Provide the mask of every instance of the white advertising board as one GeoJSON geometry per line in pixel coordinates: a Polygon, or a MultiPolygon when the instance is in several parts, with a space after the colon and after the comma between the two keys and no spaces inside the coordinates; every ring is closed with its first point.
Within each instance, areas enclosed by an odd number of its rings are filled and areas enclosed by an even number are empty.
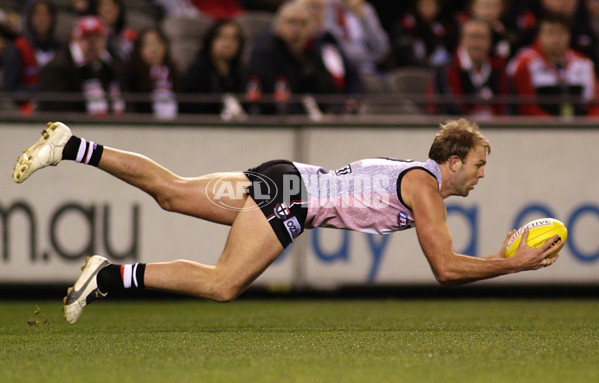
{"type": "MultiPolygon", "coordinates": [[[[0,200],[1,216],[0,283],[66,283],[75,279],[86,255],[100,253],[118,262],[153,262],[184,258],[211,264],[217,260],[227,235],[226,227],[162,211],[150,197],[132,187],[87,166],[66,162],[55,168],[41,170],[20,186],[11,180],[12,165],[21,149],[31,144],[41,127],[25,124],[5,124],[0,131],[0,200]]],[[[569,227],[569,239],[557,263],[551,268],[496,278],[492,283],[599,283],[599,184],[593,179],[599,158],[595,147],[599,141],[599,129],[483,129],[493,145],[483,179],[468,198],[452,197],[446,200],[449,224],[457,251],[476,256],[483,256],[497,251],[508,231],[534,218],[549,216],[562,220],[569,227]]],[[[100,143],[145,154],[180,175],[193,176],[215,172],[247,169],[269,159],[284,158],[300,160],[334,169],[361,158],[378,157],[425,160],[436,128],[303,128],[301,140],[294,128],[237,128],[130,126],[113,127],[73,125],[76,134],[100,143]]],[[[314,287],[332,287],[342,284],[435,284],[434,279],[413,230],[382,236],[328,229],[308,230],[257,280],[259,284],[303,284],[314,287]]]]}

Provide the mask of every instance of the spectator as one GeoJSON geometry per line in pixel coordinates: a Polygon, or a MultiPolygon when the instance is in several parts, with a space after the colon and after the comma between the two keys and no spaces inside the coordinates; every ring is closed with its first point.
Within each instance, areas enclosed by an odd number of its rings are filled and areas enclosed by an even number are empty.
{"type": "MultiPolygon", "coordinates": [[[[507,40],[510,45],[510,51],[509,58],[513,57],[516,52],[522,48],[531,44],[535,38],[537,26],[537,11],[533,10],[529,4],[532,1],[517,1],[503,0],[503,13],[501,20],[507,32],[507,40]]],[[[533,0],[536,4],[538,0],[533,0]]]]}
{"type": "Polygon", "coordinates": [[[137,32],[126,26],[126,11],[122,0],[96,0],[95,14],[104,22],[108,29],[107,49],[117,64],[120,65],[127,61],[129,55],[133,47],[134,42],[137,38],[137,32]]]}
{"type": "Polygon", "coordinates": [[[595,0],[584,0],[584,4],[588,13],[592,30],[594,31],[595,35],[599,35],[599,1],[595,0]]]}
{"type": "MultiPolygon", "coordinates": [[[[249,66],[249,78],[246,91],[246,95],[249,101],[258,101],[262,92],[274,95],[274,99],[278,101],[276,105],[264,104],[260,110],[263,113],[275,113],[284,114],[303,113],[304,109],[301,105],[287,103],[291,95],[309,93],[337,93],[337,86],[322,60],[319,52],[315,50],[312,41],[315,36],[315,31],[311,14],[304,4],[295,1],[283,4],[278,11],[274,21],[272,30],[257,40],[251,52],[249,66]]],[[[250,105],[250,113],[257,113],[257,109],[250,105]]]]}
{"type": "Polygon", "coordinates": [[[332,0],[325,17],[325,29],[331,32],[341,44],[343,50],[352,64],[360,72],[375,72],[377,64],[384,60],[389,51],[389,40],[387,35],[380,25],[377,14],[372,6],[364,0],[332,0]]]}
{"type": "Polygon", "coordinates": [[[298,0],[298,2],[304,5],[311,14],[312,19],[315,26],[314,47],[313,49],[320,54],[320,57],[326,68],[334,80],[337,87],[337,92],[353,94],[362,93],[364,90],[358,73],[356,69],[349,61],[343,51],[338,41],[333,34],[324,29],[324,23],[326,0],[298,0]]]}
{"type": "MultiPolygon", "coordinates": [[[[13,32],[11,28],[0,22],[0,74],[4,72],[4,64],[5,52],[8,47],[12,44],[17,35],[13,32]]],[[[0,89],[3,87],[2,81],[4,76],[0,75],[0,89]]]]}
{"type": "Polygon", "coordinates": [[[70,44],[56,54],[54,58],[41,69],[38,88],[40,92],[63,92],[78,93],[84,100],[75,102],[47,99],[40,103],[40,109],[47,111],[70,111],[87,113],[93,115],[104,115],[110,112],[117,113],[123,113],[125,105],[121,97],[120,83],[111,56],[106,50],[107,28],[97,16],[86,16],[79,19],[72,32],[70,44]]]}
{"type": "Polygon", "coordinates": [[[500,115],[506,113],[506,106],[491,99],[506,95],[508,91],[506,75],[502,65],[491,60],[490,53],[492,38],[491,28],[487,22],[476,19],[470,19],[462,25],[458,47],[451,63],[445,67],[438,69],[434,79],[433,90],[436,95],[448,96],[448,99],[457,99],[457,102],[441,102],[438,106],[433,105],[430,111],[442,114],[479,116],[500,115]],[[459,100],[461,96],[477,98],[477,102],[463,102],[459,100]]]}
{"type": "Polygon", "coordinates": [[[24,26],[25,24],[25,35],[32,45],[34,49],[37,62],[39,67],[42,67],[49,62],[61,46],[60,42],[56,37],[55,32],[57,20],[57,10],[53,0],[30,0],[25,9],[24,26]]]}
{"type": "Polygon", "coordinates": [[[592,60],[587,57],[569,48],[571,33],[569,21],[566,16],[553,13],[546,13],[539,19],[539,29],[536,41],[529,47],[522,50],[509,64],[508,71],[516,94],[528,98],[538,96],[553,96],[554,101],[531,104],[522,103],[518,105],[519,114],[540,116],[549,115],[560,115],[564,116],[579,115],[599,115],[599,106],[589,102],[595,102],[599,94],[592,60]]]}
{"type": "MultiPolygon", "coordinates": [[[[7,26],[0,22],[0,63],[4,64],[3,63],[4,53],[6,49],[12,42],[16,36],[14,32],[7,26]]],[[[0,68],[4,66],[0,65],[0,68]]]]}
{"type": "Polygon", "coordinates": [[[548,12],[560,14],[570,19],[570,47],[576,51],[587,56],[597,64],[598,58],[595,53],[598,42],[597,36],[591,26],[591,21],[584,1],[578,0],[540,0],[541,8],[537,14],[541,14],[544,12],[548,12]]]}
{"type": "Polygon", "coordinates": [[[166,119],[177,117],[178,108],[175,93],[181,91],[181,81],[176,64],[170,59],[169,42],[166,36],[159,30],[155,28],[148,28],[141,32],[139,38],[135,43],[132,53],[125,67],[125,73],[123,81],[123,87],[126,91],[146,94],[151,97],[151,101],[131,102],[130,105],[132,110],[139,113],[153,113],[157,118],[166,119]]]}
{"type": "Polygon", "coordinates": [[[572,32],[573,34],[571,45],[572,49],[589,57],[594,62],[596,75],[599,74],[599,30],[596,29],[597,17],[599,17],[596,9],[599,2],[587,0],[581,0],[575,14],[573,22],[574,28],[572,32]]]}
{"type": "MultiPolygon", "coordinates": [[[[48,0],[33,0],[26,5],[23,19],[25,27],[23,34],[16,37],[6,50],[4,59],[3,86],[5,90],[10,91],[32,92],[37,90],[39,70],[54,56],[60,45],[54,34],[56,23],[56,8],[53,2],[48,0]]],[[[34,103],[30,101],[20,101],[18,105],[21,112],[25,114],[31,113],[34,108],[34,103]]]]}
{"type": "Polygon", "coordinates": [[[6,31],[9,31],[13,33],[19,33],[22,29],[22,21],[21,16],[17,11],[1,8],[0,9],[0,23],[6,31]]]}
{"type": "Polygon", "coordinates": [[[492,34],[492,43],[490,53],[493,58],[500,61],[505,65],[509,60],[512,54],[512,41],[516,38],[511,36],[514,30],[509,24],[505,7],[505,0],[471,0],[470,5],[465,13],[463,12],[458,15],[458,24],[461,24],[470,18],[474,18],[482,20],[486,22],[491,26],[492,34]]]}
{"type": "MultiPolygon", "coordinates": [[[[585,4],[584,4],[586,11],[588,15],[589,25],[589,29],[594,36],[597,37],[599,36],[599,0],[584,0],[585,4]]],[[[591,48],[591,50],[588,55],[595,63],[595,70],[596,74],[599,74],[599,43],[595,42],[591,48]]]]}
{"type": "Polygon", "coordinates": [[[440,0],[415,0],[413,8],[398,21],[393,29],[391,42],[393,52],[392,67],[413,66],[440,67],[448,63],[451,59],[450,41],[451,29],[441,19],[441,5],[440,0]]]}
{"type": "MultiPolygon", "coordinates": [[[[242,59],[244,43],[244,36],[238,23],[232,20],[222,20],[214,23],[204,36],[198,55],[190,65],[185,75],[184,91],[188,93],[242,93],[245,87],[244,76],[245,69],[242,59]]],[[[182,105],[185,112],[213,113],[217,114],[221,112],[222,106],[220,102],[214,103],[198,103],[182,105]]]]}

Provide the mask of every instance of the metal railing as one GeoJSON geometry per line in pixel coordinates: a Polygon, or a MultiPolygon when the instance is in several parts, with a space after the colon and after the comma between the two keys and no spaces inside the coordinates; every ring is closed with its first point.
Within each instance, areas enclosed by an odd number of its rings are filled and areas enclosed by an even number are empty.
{"type": "Polygon", "coordinates": [[[475,96],[464,96],[419,94],[401,95],[389,91],[385,92],[348,95],[310,95],[290,95],[283,103],[273,94],[263,94],[259,102],[249,102],[245,94],[197,94],[177,93],[175,99],[182,111],[167,119],[161,118],[149,113],[136,113],[129,107],[137,103],[151,103],[155,101],[150,94],[124,93],[120,96],[127,106],[124,113],[92,116],[85,112],[70,112],[58,110],[43,110],[37,107],[45,102],[74,103],[86,102],[81,93],[53,92],[0,92],[0,121],[23,121],[55,119],[93,121],[120,121],[146,123],[201,123],[226,124],[233,121],[237,123],[270,125],[286,121],[290,123],[363,124],[367,121],[386,124],[398,119],[425,123],[447,119],[447,115],[436,115],[429,112],[429,106],[443,107],[448,105],[465,104],[493,106],[498,105],[506,105],[507,114],[498,116],[469,116],[474,119],[489,123],[513,120],[525,125],[534,124],[540,119],[553,121],[558,124],[564,123],[583,125],[594,125],[599,123],[599,118],[592,118],[570,114],[550,117],[520,116],[516,113],[516,107],[523,104],[544,105],[599,105],[599,100],[584,101],[580,97],[548,96],[524,96],[508,95],[485,99],[475,96]],[[221,113],[195,113],[193,105],[216,104],[220,105],[221,113]],[[252,105],[261,107],[265,106],[272,111],[266,115],[260,113],[252,114],[252,105]],[[276,108],[282,104],[297,106],[293,108],[276,108]],[[28,103],[30,108],[21,108],[28,103]]]}

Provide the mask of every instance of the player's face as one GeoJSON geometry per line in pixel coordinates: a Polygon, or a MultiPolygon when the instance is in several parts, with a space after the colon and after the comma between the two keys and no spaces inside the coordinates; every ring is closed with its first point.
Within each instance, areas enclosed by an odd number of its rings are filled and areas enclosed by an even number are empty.
{"type": "Polygon", "coordinates": [[[482,146],[478,146],[471,150],[465,159],[460,165],[456,173],[456,181],[454,185],[456,191],[456,195],[463,196],[468,196],[469,192],[474,189],[480,178],[484,178],[484,167],[486,164],[486,149],[482,146]]]}

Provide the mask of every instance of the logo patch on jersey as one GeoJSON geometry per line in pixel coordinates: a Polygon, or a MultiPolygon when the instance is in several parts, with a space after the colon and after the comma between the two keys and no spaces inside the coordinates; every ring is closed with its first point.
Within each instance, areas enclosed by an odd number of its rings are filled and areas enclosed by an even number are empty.
{"type": "Polygon", "coordinates": [[[405,212],[400,212],[397,216],[397,224],[399,228],[398,230],[405,230],[410,228],[414,226],[414,222],[410,218],[405,212]]]}
{"type": "Polygon", "coordinates": [[[288,232],[290,236],[292,241],[296,238],[301,234],[301,227],[299,223],[299,222],[295,216],[293,216],[283,222],[285,227],[288,232]]]}
{"type": "Polygon", "coordinates": [[[290,211],[287,205],[283,202],[284,203],[277,204],[274,209],[274,213],[276,217],[280,219],[284,219],[288,217],[290,213],[290,211]]]}

